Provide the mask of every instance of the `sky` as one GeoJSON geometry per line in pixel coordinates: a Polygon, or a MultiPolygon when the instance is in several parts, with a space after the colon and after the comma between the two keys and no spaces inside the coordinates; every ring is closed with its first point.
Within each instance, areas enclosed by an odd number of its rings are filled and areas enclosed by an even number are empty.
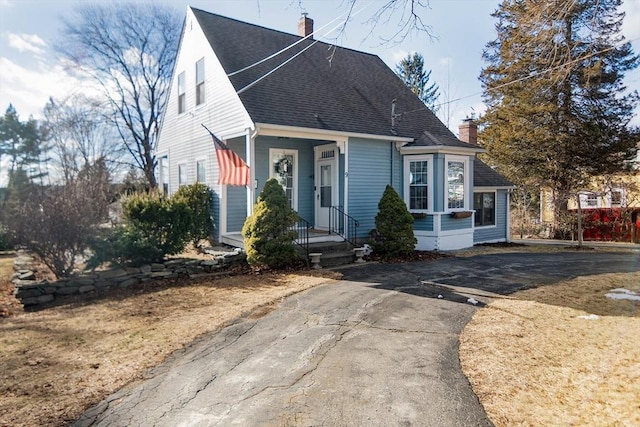
{"type": "MultiPolygon", "coordinates": [[[[326,34],[335,24],[335,18],[345,19],[350,3],[344,0],[154,0],[176,8],[183,17],[188,5],[207,11],[269,28],[295,34],[302,11],[313,19],[316,30],[326,27],[316,38],[328,42],[377,55],[391,68],[410,52],[418,52],[424,56],[426,70],[432,70],[431,78],[440,88],[440,102],[444,103],[437,116],[456,134],[458,125],[464,118],[482,114],[485,109],[481,99],[481,87],[478,77],[484,64],[481,55],[486,44],[496,38],[495,19],[490,16],[498,7],[500,0],[428,0],[429,8],[418,10],[434,37],[430,38],[425,32],[414,33],[400,42],[385,42],[396,30],[400,15],[396,14],[387,22],[381,21],[374,27],[370,18],[388,0],[357,0],[351,18],[343,32],[326,34]]],[[[61,39],[62,18],[69,17],[76,6],[89,2],[84,0],[0,0],[0,107],[3,113],[11,102],[23,121],[32,115],[36,118],[42,118],[42,110],[49,97],[62,98],[76,91],[89,91],[86,86],[68,77],[57,60],[51,46],[61,39]]],[[[627,14],[623,27],[623,35],[632,42],[635,53],[640,53],[640,0],[624,0],[622,9],[627,14]]],[[[627,75],[625,82],[630,90],[640,90],[640,68],[627,75]]],[[[640,126],[640,115],[636,114],[632,123],[640,126]]]]}

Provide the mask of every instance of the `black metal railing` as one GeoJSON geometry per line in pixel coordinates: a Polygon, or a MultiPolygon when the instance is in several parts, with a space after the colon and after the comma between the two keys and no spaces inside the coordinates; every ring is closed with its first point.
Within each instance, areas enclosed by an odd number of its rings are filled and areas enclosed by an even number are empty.
{"type": "Polygon", "coordinates": [[[309,231],[312,227],[310,223],[303,218],[296,214],[297,218],[296,223],[289,230],[297,233],[297,237],[294,241],[294,243],[303,249],[306,257],[307,262],[309,258],[309,231]]]}
{"type": "Polygon", "coordinates": [[[355,248],[357,245],[357,229],[360,223],[354,218],[345,213],[342,206],[331,206],[329,213],[329,234],[334,233],[341,236],[355,248]]]}

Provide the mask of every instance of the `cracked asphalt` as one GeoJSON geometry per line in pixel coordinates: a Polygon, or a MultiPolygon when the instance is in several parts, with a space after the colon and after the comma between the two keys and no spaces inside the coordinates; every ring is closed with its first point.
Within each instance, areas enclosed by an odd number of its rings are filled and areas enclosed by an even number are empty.
{"type": "Polygon", "coordinates": [[[322,285],[289,297],[263,318],[247,316],[215,334],[203,337],[149,373],[145,381],[127,386],[84,414],[75,426],[483,426],[492,426],[461,370],[458,357],[458,336],[476,310],[493,297],[537,284],[548,284],[574,276],[638,270],[638,251],[622,252],[482,255],[470,258],[449,258],[427,262],[400,264],[369,264],[343,269],[344,279],[334,284],[322,285]],[[476,306],[466,302],[471,296],[479,302],[476,306]]]}

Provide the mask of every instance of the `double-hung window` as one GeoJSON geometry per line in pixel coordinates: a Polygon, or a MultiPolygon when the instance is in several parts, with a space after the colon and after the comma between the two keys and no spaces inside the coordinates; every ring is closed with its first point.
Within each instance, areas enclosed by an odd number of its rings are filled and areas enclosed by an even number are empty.
{"type": "Polygon", "coordinates": [[[195,88],[196,92],[196,106],[203,104],[205,101],[205,89],[204,80],[205,82],[204,73],[204,57],[196,62],[196,80],[195,78],[196,86],[195,88]]]}
{"type": "Polygon", "coordinates": [[[186,164],[179,164],[178,167],[178,186],[181,187],[185,185],[187,185],[187,168],[186,164]]]}
{"type": "Polygon", "coordinates": [[[447,158],[446,165],[447,174],[446,176],[447,182],[446,186],[447,196],[447,209],[452,210],[457,210],[466,209],[465,203],[467,188],[467,163],[465,159],[451,158],[447,158]]]}
{"type": "Polygon", "coordinates": [[[196,182],[201,183],[205,183],[206,181],[206,168],[204,159],[196,162],[196,182]]]}
{"type": "Polygon", "coordinates": [[[495,225],[495,192],[479,192],[474,194],[474,205],[475,215],[474,223],[476,227],[492,226],[495,225]]]}
{"type": "Polygon", "coordinates": [[[181,114],[186,111],[186,97],[185,92],[186,94],[185,79],[185,72],[181,72],[178,76],[178,113],[181,114]]]}
{"type": "Polygon", "coordinates": [[[410,211],[425,212],[431,209],[430,196],[430,188],[432,185],[432,177],[431,156],[405,156],[405,201],[410,211]]]}

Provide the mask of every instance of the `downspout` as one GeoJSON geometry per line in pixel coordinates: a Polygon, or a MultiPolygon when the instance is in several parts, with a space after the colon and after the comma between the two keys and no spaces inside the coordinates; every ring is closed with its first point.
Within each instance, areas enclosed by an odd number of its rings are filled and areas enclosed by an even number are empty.
{"type": "Polygon", "coordinates": [[[511,224],[510,217],[510,196],[512,191],[510,188],[507,192],[506,209],[506,242],[509,243],[511,242],[510,235],[510,228],[511,224]]]}
{"type": "Polygon", "coordinates": [[[392,141],[390,141],[390,179],[389,181],[391,186],[393,187],[393,165],[394,155],[393,151],[394,147],[394,142],[392,141]]]}

